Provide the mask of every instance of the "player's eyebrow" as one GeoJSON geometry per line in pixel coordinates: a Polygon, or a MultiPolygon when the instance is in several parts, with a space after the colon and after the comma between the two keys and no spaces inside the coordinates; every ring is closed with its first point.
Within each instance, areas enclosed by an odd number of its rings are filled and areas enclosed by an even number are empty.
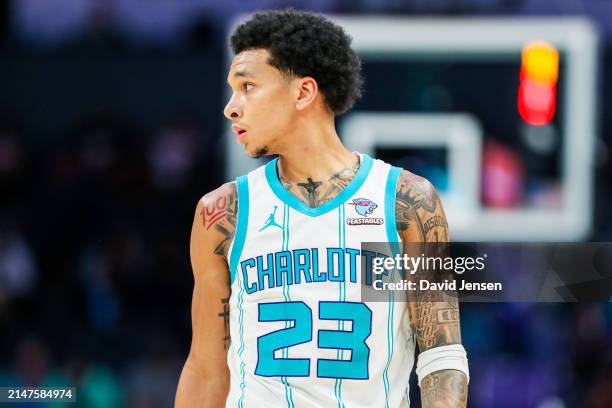
{"type": "Polygon", "coordinates": [[[255,77],[255,75],[249,71],[245,69],[239,69],[235,71],[233,77],[255,77]]]}
{"type": "Polygon", "coordinates": [[[231,86],[231,80],[235,78],[241,77],[245,77],[254,78],[255,76],[254,74],[249,71],[245,69],[239,69],[235,71],[234,71],[233,75],[227,79],[227,83],[231,86]]]}

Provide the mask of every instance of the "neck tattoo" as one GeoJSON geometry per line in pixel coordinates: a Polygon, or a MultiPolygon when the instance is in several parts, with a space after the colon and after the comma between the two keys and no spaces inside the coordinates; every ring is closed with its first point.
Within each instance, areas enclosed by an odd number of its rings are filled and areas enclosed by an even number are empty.
{"type": "Polygon", "coordinates": [[[311,207],[315,207],[316,205],[316,201],[315,190],[323,183],[319,181],[314,181],[310,178],[307,178],[308,182],[309,183],[298,183],[297,185],[305,189],[308,195],[309,205],[311,207]]]}

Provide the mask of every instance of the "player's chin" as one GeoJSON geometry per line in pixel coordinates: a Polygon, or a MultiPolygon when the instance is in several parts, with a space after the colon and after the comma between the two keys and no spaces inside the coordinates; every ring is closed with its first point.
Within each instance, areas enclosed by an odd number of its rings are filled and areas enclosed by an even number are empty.
{"type": "Polygon", "coordinates": [[[252,158],[256,158],[256,150],[255,150],[251,148],[250,147],[248,143],[245,143],[244,147],[246,155],[252,158]]]}
{"type": "Polygon", "coordinates": [[[265,146],[255,145],[247,143],[245,147],[246,154],[252,158],[260,158],[264,156],[266,156],[270,154],[267,147],[265,146]]]}

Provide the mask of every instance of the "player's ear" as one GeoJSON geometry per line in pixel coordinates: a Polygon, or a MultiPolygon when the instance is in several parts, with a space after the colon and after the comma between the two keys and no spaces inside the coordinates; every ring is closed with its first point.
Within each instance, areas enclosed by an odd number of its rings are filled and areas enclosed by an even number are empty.
{"type": "Polygon", "coordinates": [[[298,78],[294,80],[295,87],[296,101],[296,108],[301,111],[311,105],[314,101],[318,93],[318,85],[315,79],[307,76],[307,77],[298,78]]]}

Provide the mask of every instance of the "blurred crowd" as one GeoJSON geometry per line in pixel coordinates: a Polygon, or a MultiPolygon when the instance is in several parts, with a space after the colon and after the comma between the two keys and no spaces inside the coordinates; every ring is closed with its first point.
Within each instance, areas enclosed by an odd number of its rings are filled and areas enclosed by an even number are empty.
{"type": "Polygon", "coordinates": [[[79,387],[82,406],[103,407],[125,406],[136,407],[170,407],[180,366],[189,345],[191,279],[188,252],[188,240],[195,204],[203,192],[210,190],[220,179],[204,176],[215,172],[215,158],[202,149],[200,128],[188,117],[170,120],[150,135],[141,135],[115,117],[88,118],[63,139],[42,148],[29,145],[18,125],[5,121],[0,127],[0,189],[3,193],[0,208],[0,323],[0,385],[44,385],[73,384],[79,387]]]}
{"type": "Polygon", "coordinates": [[[570,407],[603,408],[612,406],[612,395],[609,390],[612,385],[612,309],[609,304],[568,304],[500,303],[493,306],[466,302],[461,307],[462,339],[467,350],[471,373],[469,407],[518,407],[559,408],[570,407]]]}
{"type": "Polygon", "coordinates": [[[7,2],[13,27],[12,34],[24,41],[44,46],[55,46],[71,42],[76,37],[81,36],[94,40],[107,32],[132,44],[175,45],[184,41],[189,32],[201,26],[203,22],[217,30],[225,31],[227,22],[239,15],[257,10],[289,6],[327,13],[400,13],[418,15],[434,14],[479,16],[500,14],[509,15],[586,15],[600,24],[606,35],[612,35],[612,6],[606,0],[249,0],[228,0],[221,2],[210,0],[155,1],[133,0],[55,0],[51,3],[46,0],[14,0],[7,2]]]}
{"type": "MultiPolygon", "coordinates": [[[[161,113],[143,109],[139,115],[102,103],[105,109],[83,109],[78,115],[51,123],[32,123],[34,117],[54,117],[60,106],[34,104],[36,111],[30,118],[28,105],[12,109],[6,93],[0,96],[0,342],[0,386],[78,386],[79,407],[171,407],[181,367],[189,348],[192,280],[188,252],[189,233],[197,199],[223,182],[223,142],[220,137],[222,97],[209,98],[214,119],[188,109],[161,113]]],[[[473,376],[470,385],[470,407],[604,408],[612,406],[612,309],[609,304],[575,304],[554,305],[505,303],[493,305],[466,304],[462,310],[463,335],[473,376]]],[[[100,44],[115,49],[154,44],[172,48],[191,47],[193,53],[205,53],[226,42],[221,34],[235,13],[261,7],[308,4],[309,8],[330,12],[433,12],[445,14],[511,12],[540,14],[549,9],[561,14],[591,13],[602,19],[612,13],[601,1],[559,1],[514,0],[413,1],[384,0],[292,2],[253,0],[245,10],[241,1],[144,2],[140,0],[71,1],[21,0],[1,4],[0,61],[7,62],[16,54],[37,53],[37,47],[50,45],[77,52],[96,53],[100,44]],[[145,3],[153,11],[140,14],[145,3]]],[[[612,240],[609,185],[612,175],[608,146],[612,129],[602,121],[598,158],[594,241],[612,240]]],[[[209,59],[211,82],[223,83],[221,53],[209,59]]],[[[486,154],[509,156],[492,144],[486,154]]],[[[605,94],[602,115],[612,106],[605,94]]],[[[610,89],[610,77],[603,75],[603,89],[610,89]]],[[[610,67],[610,51],[605,51],[604,66],[610,67]]],[[[417,387],[410,392],[418,400],[417,387]]]]}

